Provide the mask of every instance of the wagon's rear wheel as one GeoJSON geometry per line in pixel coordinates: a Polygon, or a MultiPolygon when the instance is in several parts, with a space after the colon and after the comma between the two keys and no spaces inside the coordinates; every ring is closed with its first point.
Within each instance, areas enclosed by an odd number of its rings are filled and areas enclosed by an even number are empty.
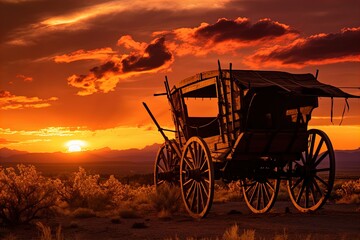
{"type": "MultiPolygon", "coordinates": [[[[173,151],[169,144],[165,142],[166,143],[162,144],[157,154],[155,163],[154,168],[154,183],[156,187],[157,187],[165,183],[172,185],[178,185],[179,181],[179,166],[180,160],[176,153],[173,151]]],[[[172,140],[173,145],[178,144],[172,140]]]]}
{"type": "Polygon", "coordinates": [[[210,209],[212,204],[214,192],[214,175],[212,159],[208,146],[202,138],[195,136],[189,139],[185,145],[180,164],[180,183],[182,196],[186,209],[193,218],[204,218],[210,209]]]}
{"type": "Polygon", "coordinates": [[[330,140],[324,132],[316,129],[312,129],[308,131],[308,148],[303,152],[299,161],[294,161],[289,163],[289,169],[291,176],[288,181],[288,191],[292,202],[297,209],[302,212],[315,211],[323,205],[330,196],[331,191],[333,187],[335,175],[335,157],[333,148],[330,140]]]}
{"type": "Polygon", "coordinates": [[[275,177],[276,173],[274,169],[261,169],[263,170],[258,172],[260,173],[256,173],[254,177],[250,178],[245,178],[242,182],[243,187],[242,188],[245,201],[250,210],[255,213],[265,213],[269,211],[273,206],[276,200],[277,195],[279,190],[280,180],[275,177]]]}

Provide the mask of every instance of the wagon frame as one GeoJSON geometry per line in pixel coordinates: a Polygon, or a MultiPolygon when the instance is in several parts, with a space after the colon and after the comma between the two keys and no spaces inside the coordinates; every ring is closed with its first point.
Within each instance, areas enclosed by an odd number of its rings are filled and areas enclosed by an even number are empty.
{"type": "Polygon", "coordinates": [[[300,212],[314,211],[320,208],[330,196],[335,177],[335,154],[330,140],[324,131],[316,129],[307,130],[313,109],[318,107],[318,97],[345,98],[358,97],[346,93],[335,87],[321,83],[311,74],[296,74],[274,71],[232,70],[232,65],[226,70],[222,70],[219,62],[218,70],[203,72],[182,81],[171,89],[166,76],[164,84],[166,92],[154,95],[166,95],[171,109],[175,130],[169,130],[161,127],[145,103],[143,105],[165,140],[156,157],[154,168],[154,182],[156,186],[166,183],[173,185],[180,185],[183,201],[188,212],[194,218],[204,218],[211,208],[214,192],[214,180],[222,180],[226,182],[240,180],[245,201],[250,210],[255,213],[264,213],[269,211],[274,204],[278,193],[281,180],[286,180],[291,201],[300,212]],[[189,116],[185,101],[189,98],[217,98],[218,115],[210,117],[197,117],[189,116]],[[163,131],[175,131],[175,139],[169,139],[163,131]]]}

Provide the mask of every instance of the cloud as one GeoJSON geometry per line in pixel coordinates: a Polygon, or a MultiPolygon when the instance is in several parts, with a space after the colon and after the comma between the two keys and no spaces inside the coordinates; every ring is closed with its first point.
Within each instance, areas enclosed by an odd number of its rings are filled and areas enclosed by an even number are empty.
{"type": "Polygon", "coordinates": [[[116,52],[111,49],[112,48],[106,47],[108,48],[103,48],[86,51],[84,50],[78,50],[71,53],[57,56],[55,56],[54,61],[58,63],[68,63],[76,61],[85,60],[97,60],[104,61],[111,58],[116,52]]]}
{"type": "Polygon", "coordinates": [[[12,94],[8,91],[0,91],[0,108],[3,110],[17,109],[34,108],[43,108],[51,106],[50,102],[58,100],[58,98],[56,97],[52,97],[48,99],[43,99],[36,97],[17,96],[12,94]]]}
{"type": "Polygon", "coordinates": [[[235,52],[240,48],[252,46],[259,44],[268,44],[286,39],[291,39],[297,36],[298,32],[287,25],[274,21],[268,18],[262,19],[252,25],[251,21],[247,18],[239,18],[232,20],[224,18],[220,18],[215,24],[203,23],[199,26],[194,28],[180,28],[170,31],[161,31],[152,33],[154,36],[163,35],[169,35],[174,39],[169,45],[168,43],[170,49],[180,56],[187,55],[205,55],[211,52],[214,52],[222,54],[231,52],[235,52]]]}
{"type": "Polygon", "coordinates": [[[90,95],[97,92],[102,92],[106,93],[114,90],[117,84],[121,79],[125,79],[138,74],[153,72],[157,72],[169,68],[169,67],[173,61],[173,56],[168,50],[165,45],[165,40],[163,37],[157,38],[149,44],[135,42],[130,36],[126,36],[119,39],[118,46],[122,46],[132,51],[128,54],[118,55],[113,55],[110,60],[89,70],[89,73],[85,75],[72,75],[67,80],[69,85],[81,89],[83,89],[76,94],[83,96],[90,95]]]}
{"type": "MultiPolygon", "coordinates": [[[[225,4],[230,0],[204,0],[195,2],[191,0],[178,1],[166,0],[148,0],[145,4],[143,0],[114,0],[105,2],[101,1],[92,5],[79,7],[77,4],[87,1],[76,1],[65,3],[73,7],[60,14],[47,14],[43,17],[31,23],[13,30],[10,35],[7,43],[13,45],[30,45],[35,43],[40,38],[56,32],[70,32],[89,29],[93,27],[91,21],[109,16],[134,11],[135,8],[138,11],[163,11],[163,10],[175,12],[175,11],[204,9],[215,9],[224,8],[225,4]]],[[[23,3],[30,2],[32,1],[18,0],[2,0],[8,3],[12,2],[23,3]]]]}
{"type": "Polygon", "coordinates": [[[251,66],[272,66],[281,67],[285,66],[289,67],[300,68],[309,65],[319,65],[343,62],[360,62],[360,27],[355,28],[344,28],[338,33],[331,33],[325,34],[325,33],[313,35],[307,38],[301,38],[286,46],[277,45],[269,48],[264,48],[259,50],[254,54],[247,58],[246,63],[251,66]]]}
{"type": "Polygon", "coordinates": [[[121,60],[122,66],[123,73],[135,71],[138,72],[161,68],[165,63],[172,60],[172,55],[167,49],[165,45],[165,39],[166,38],[162,37],[157,39],[150,44],[145,48],[144,53],[139,54],[137,53],[133,53],[121,60]]]}
{"type": "Polygon", "coordinates": [[[2,138],[0,138],[0,146],[1,144],[5,145],[6,144],[17,143],[17,141],[13,141],[2,138]]]}
{"type": "Polygon", "coordinates": [[[21,79],[25,82],[32,82],[33,80],[33,78],[31,77],[20,74],[16,75],[16,77],[21,79]]]}

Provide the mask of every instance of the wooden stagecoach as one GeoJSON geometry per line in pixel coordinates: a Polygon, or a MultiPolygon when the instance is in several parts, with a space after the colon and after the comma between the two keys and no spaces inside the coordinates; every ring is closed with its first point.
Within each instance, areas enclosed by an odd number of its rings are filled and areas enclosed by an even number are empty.
{"type": "Polygon", "coordinates": [[[307,130],[313,109],[318,107],[318,97],[343,98],[356,97],[342,91],[338,88],[320,83],[312,74],[294,74],[276,71],[231,70],[221,70],[219,63],[219,70],[203,72],[182,81],[171,89],[166,78],[165,85],[166,93],[154,95],[166,95],[170,105],[175,128],[175,139],[171,140],[164,134],[165,129],[161,128],[146,104],[143,104],[165,140],[156,157],[154,172],[155,186],[165,183],[180,185],[183,201],[189,214],[196,218],[202,218],[210,211],[214,193],[214,180],[232,181],[241,180],[244,198],[253,213],[264,213],[270,210],[278,194],[280,181],[286,180],[291,201],[298,210],[303,212],[314,211],[320,208],[330,196],[335,176],[335,155],[330,139],[323,131],[316,129],[307,130]],[[189,116],[185,99],[191,98],[206,99],[213,98],[217,105],[218,113],[208,117],[189,116]]]}

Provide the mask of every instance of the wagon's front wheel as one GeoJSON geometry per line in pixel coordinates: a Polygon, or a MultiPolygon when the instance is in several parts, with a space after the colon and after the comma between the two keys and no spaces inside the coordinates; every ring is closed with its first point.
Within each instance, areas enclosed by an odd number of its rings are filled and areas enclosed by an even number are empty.
{"type": "Polygon", "coordinates": [[[243,188],[243,193],[245,201],[250,210],[255,213],[265,213],[269,211],[273,206],[276,200],[277,195],[279,190],[280,180],[276,178],[270,178],[264,173],[262,174],[258,174],[252,178],[245,178],[242,182],[243,188]]]}
{"type": "Polygon", "coordinates": [[[180,163],[180,182],[183,201],[186,209],[193,218],[204,218],[210,209],[212,204],[214,192],[214,175],[212,159],[208,146],[202,138],[195,136],[189,139],[185,145],[180,163]]]}
{"type": "MultiPolygon", "coordinates": [[[[165,142],[165,143],[161,145],[156,157],[156,159],[154,167],[154,183],[156,187],[157,187],[165,183],[169,184],[170,185],[178,185],[179,181],[179,166],[180,160],[176,153],[173,150],[169,144],[169,143],[165,142]]],[[[177,144],[175,141],[171,140],[173,145],[177,144]]]]}
{"type": "Polygon", "coordinates": [[[315,211],[323,205],[330,196],[331,191],[333,187],[335,176],[335,157],[333,148],[330,140],[324,132],[317,129],[312,129],[308,131],[308,145],[306,150],[301,155],[300,160],[289,162],[289,171],[291,176],[288,180],[288,191],[292,202],[297,209],[302,212],[315,211]]]}

